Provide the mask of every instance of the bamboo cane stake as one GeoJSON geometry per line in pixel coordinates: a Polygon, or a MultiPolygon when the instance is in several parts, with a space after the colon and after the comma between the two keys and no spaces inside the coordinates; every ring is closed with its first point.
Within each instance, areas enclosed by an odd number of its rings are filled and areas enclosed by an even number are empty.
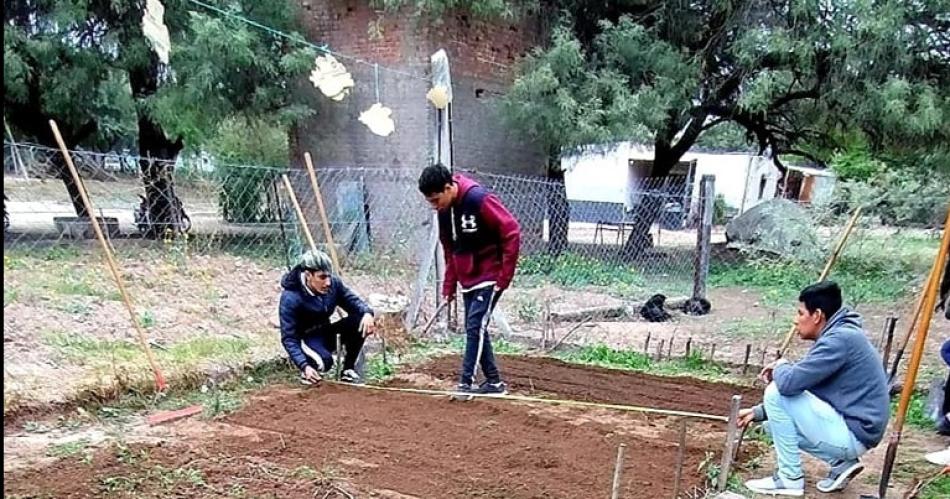
{"type": "MultiPolygon", "coordinates": [[[[843,234],[835,248],[832,254],[829,258],[819,277],[818,282],[825,281],[843,249],[862,211],[862,207],[860,205],[852,215],[847,225],[843,234]]],[[[796,329],[794,325],[790,327],[779,351],[779,358],[784,356],[795,333],[796,329]]]]}
{"type": "Polygon", "coordinates": [[[316,200],[324,234],[332,261],[338,275],[342,276],[343,274],[330,227],[327,214],[310,153],[305,151],[304,157],[314,195],[316,200]]]}
{"type": "Polygon", "coordinates": [[[130,321],[137,334],[140,345],[153,372],[157,391],[162,393],[167,387],[166,380],[155,358],[148,341],[146,333],[140,324],[124,282],[113,254],[95,216],[96,212],[55,121],[51,119],[49,123],[56,141],[60,148],[72,176],[78,188],[81,199],[90,218],[91,224],[104,253],[108,267],[115,282],[124,304],[129,314],[130,321]]]}

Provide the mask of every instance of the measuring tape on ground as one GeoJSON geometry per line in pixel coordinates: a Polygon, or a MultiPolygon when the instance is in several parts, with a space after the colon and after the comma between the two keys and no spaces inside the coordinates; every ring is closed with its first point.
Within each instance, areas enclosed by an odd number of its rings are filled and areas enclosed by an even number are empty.
{"type": "Polygon", "coordinates": [[[608,409],[627,412],[634,412],[694,418],[728,423],[728,417],[694,412],[672,410],[648,407],[569,400],[532,397],[514,395],[467,393],[429,389],[390,387],[377,385],[345,383],[332,380],[323,380],[324,383],[380,391],[426,395],[449,396],[462,396],[476,398],[480,398],[566,406],[608,409]]]}

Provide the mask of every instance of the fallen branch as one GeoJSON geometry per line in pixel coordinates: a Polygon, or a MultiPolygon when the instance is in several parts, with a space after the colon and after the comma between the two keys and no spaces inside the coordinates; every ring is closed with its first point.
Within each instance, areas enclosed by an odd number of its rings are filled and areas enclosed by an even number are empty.
{"type": "MultiPolygon", "coordinates": [[[[557,322],[576,322],[586,320],[602,321],[612,319],[616,319],[620,320],[627,319],[637,316],[639,309],[643,306],[645,302],[632,302],[632,303],[621,305],[597,306],[578,310],[563,312],[551,312],[551,320],[557,322]]],[[[674,297],[666,300],[664,308],[668,310],[681,309],[689,299],[688,297],[674,297]]]]}
{"type": "Polygon", "coordinates": [[[548,348],[547,353],[550,353],[554,351],[572,334],[579,329],[589,323],[590,318],[588,317],[583,321],[577,324],[573,327],[559,340],[549,349],[548,348]]]}

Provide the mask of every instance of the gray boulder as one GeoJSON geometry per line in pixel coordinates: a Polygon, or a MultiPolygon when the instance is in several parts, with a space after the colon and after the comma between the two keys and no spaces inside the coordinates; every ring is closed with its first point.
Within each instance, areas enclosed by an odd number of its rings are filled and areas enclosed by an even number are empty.
{"type": "Polygon", "coordinates": [[[810,260],[821,254],[821,247],[816,230],[816,222],[806,209],[789,200],[776,198],[759,204],[732,220],[726,225],[726,238],[730,245],[762,251],[795,259],[810,260]]]}

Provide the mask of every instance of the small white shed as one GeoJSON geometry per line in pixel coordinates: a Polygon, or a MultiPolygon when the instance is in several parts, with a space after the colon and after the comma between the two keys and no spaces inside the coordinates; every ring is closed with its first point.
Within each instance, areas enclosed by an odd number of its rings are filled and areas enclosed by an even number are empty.
{"type": "MultiPolygon", "coordinates": [[[[699,194],[699,183],[703,175],[714,175],[716,195],[722,195],[727,205],[738,213],[744,212],[761,202],[775,197],[778,183],[781,175],[771,158],[747,152],[730,152],[695,149],[686,153],[665,183],[662,189],[668,193],[677,192],[685,199],[690,199],[690,207],[695,205],[699,194]]],[[[648,175],[653,158],[653,148],[632,142],[621,142],[604,146],[590,146],[562,159],[562,166],[565,170],[565,181],[568,200],[574,203],[596,202],[601,203],[622,203],[628,211],[638,204],[640,195],[649,189],[658,187],[653,178],[648,186],[641,180],[648,175]]]]}

